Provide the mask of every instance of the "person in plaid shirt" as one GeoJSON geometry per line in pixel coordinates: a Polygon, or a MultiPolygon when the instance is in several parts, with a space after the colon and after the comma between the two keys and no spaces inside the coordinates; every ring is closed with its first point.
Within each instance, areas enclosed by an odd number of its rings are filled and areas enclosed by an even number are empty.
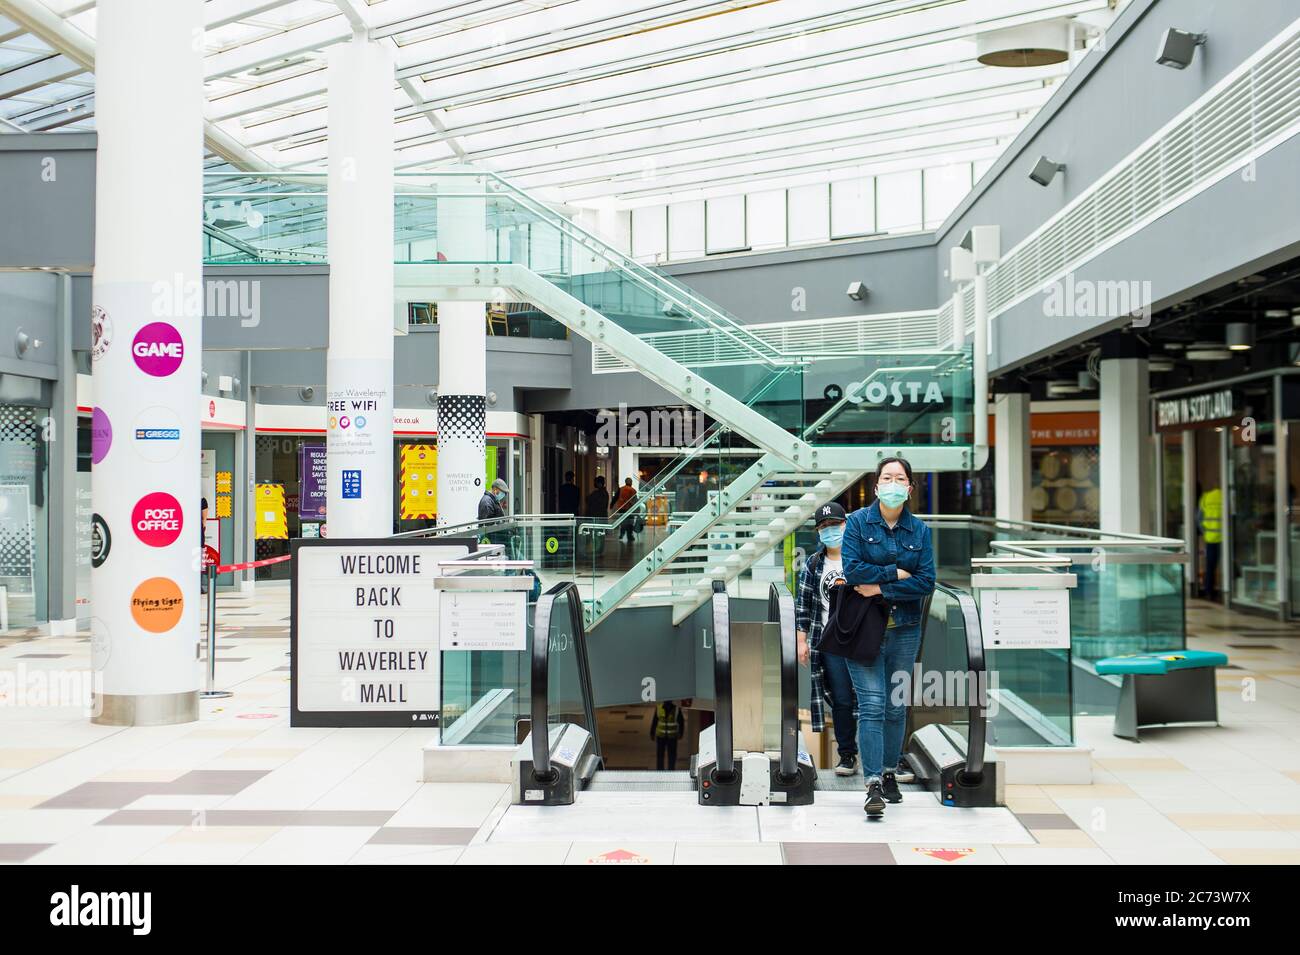
{"type": "Polygon", "coordinates": [[[824,702],[831,703],[832,720],[839,758],[835,771],[839,776],[852,776],[858,768],[857,726],[852,685],[845,657],[819,653],[817,649],[828,617],[831,587],[844,583],[840,546],[846,522],[845,511],[838,503],[830,502],[818,507],[814,515],[820,546],[806,562],[800,574],[796,602],[796,624],[799,661],[811,667],[811,719],[813,732],[819,733],[825,730],[824,702]]]}

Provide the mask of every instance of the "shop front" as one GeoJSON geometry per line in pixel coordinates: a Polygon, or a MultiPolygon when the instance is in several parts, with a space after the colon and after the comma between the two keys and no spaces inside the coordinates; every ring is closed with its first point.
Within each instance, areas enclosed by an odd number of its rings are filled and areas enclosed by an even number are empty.
{"type": "Polygon", "coordinates": [[[1294,514],[1300,485],[1300,457],[1295,424],[1300,421],[1300,379],[1292,369],[1282,369],[1157,394],[1152,397],[1153,432],[1156,436],[1157,534],[1186,539],[1193,563],[1187,576],[1190,592],[1238,609],[1287,619],[1300,616],[1300,532],[1294,514]]]}
{"type": "MultiPolygon", "coordinates": [[[[326,444],[324,428],[312,427],[323,414],[320,408],[258,405],[258,430],[255,440],[255,555],[258,560],[289,554],[293,538],[326,536],[326,444]]],[[[407,532],[437,525],[437,433],[433,413],[398,409],[394,412],[393,471],[393,532],[407,532]]],[[[511,490],[508,512],[523,513],[526,509],[530,443],[515,414],[489,412],[485,460],[485,488],[498,477],[505,479],[511,490]]],[[[257,580],[289,579],[288,563],[256,569],[257,580]]]]}

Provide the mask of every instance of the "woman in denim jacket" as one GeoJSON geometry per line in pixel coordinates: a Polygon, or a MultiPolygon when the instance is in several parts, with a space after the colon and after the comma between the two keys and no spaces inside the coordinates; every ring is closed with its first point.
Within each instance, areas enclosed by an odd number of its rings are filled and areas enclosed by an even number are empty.
{"type": "Polygon", "coordinates": [[[871,666],[848,659],[849,673],[858,703],[858,742],[867,792],[864,810],[872,817],[882,816],[886,803],[903,799],[894,774],[901,755],[912,672],[919,648],[924,600],[935,589],[935,567],[930,528],[912,515],[906,504],[914,483],[911,465],[900,457],[881,460],[876,472],[876,503],[849,516],[842,545],[844,581],[864,597],[880,595],[891,608],[888,628],[879,655],[871,666]]]}

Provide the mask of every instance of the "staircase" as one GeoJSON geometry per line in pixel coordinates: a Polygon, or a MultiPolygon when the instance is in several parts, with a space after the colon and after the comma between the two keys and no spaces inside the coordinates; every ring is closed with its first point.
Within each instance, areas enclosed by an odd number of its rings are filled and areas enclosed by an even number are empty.
{"type": "Polygon", "coordinates": [[[839,494],[885,456],[905,453],[919,471],[957,470],[972,467],[971,448],[951,422],[970,410],[959,402],[959,378],[969,387],[969,354],[952,344],[952,335],[935,334],[932,348],[916,344],[937,327],[938,313],[914,313],[918,328],[905,347],[874,335],[868,323],[847,337],[837,328],[818,337],[806,334],[817,323],[799,323],[800,333],[784,338],[754,334],[740,321],[670,277],[642,265],[541,202],[489,172],[451,171],[399,180],[398,227],[408,241],[423,227],[434,244],[439,216],[454,216],[463,230],[467,214],[483,218],[489,254],[474,261],[436,260],[395,264],[397,298],[412,301],[526,301],[686,403],[713,417],[718,427],[640,490],[634,505],[601,528],[587,527],[583,533],[611,535],[653,496],[663,494],[683,469],[714,465],[722,439],[738,436],[759,454],[747,468],[729,476],[696,512],[680,516],[670,532],[616,579],[595,584],[587,606],[588,627],[594,627],[625,603],[672,605],[678,622],[708,600],[713,580],[733,581],[805,522],[818,504],[839,494]],[[938,409],[921,405],[894,411],[882,400],[863,400],[889,383],[917,396],[916,379],[949,382],[951,412],[939,438],[938,409]],[[399,220],[411,215],[417,226],[399,220]]]}
{"type": "MultiPolygon", "coordinates": [[[[810,519],[817,505],[836,497],[863,475],[861,471],[779,471],[779,462],[767,455],[755,467],[763,470],[778,469],[752,492],[735,500],[730,509],[719,513],[701,535],[693,531],[682,535],[681,542],[665,541],[665,559],[648,563],[645,574],[629,571],[628,580],[640,577],[638,585],[625,599],[634,605],[669,604],[674,608],[673,623],[679,624],[710,598],[713,580],[733,581],[763,557],[783,545],[784,540],[810,519]]],[[[617,605],[607,593],[596,598],[594,609],[596,620],[606,615],[617,605]]]]}

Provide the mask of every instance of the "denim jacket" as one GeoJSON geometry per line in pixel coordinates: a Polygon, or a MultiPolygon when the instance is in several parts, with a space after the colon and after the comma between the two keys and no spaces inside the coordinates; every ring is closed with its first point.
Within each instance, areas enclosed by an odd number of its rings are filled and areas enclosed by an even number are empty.
{"type": "Polygon", "coordinates": [[[889,602],[894,626],[920,624],[923,600],[935,590],[935,567],[930,528],[904,507],[895,527],[891,529],[881,517],[878,501],[868,507],[855,511],[848,518],[842,545],[842,555],[845,579],[849,585],[876,584],[880,586],[882,597],[889,602]],[[899,569],[905,570],[912,576],[901,581],[896,574],[899,569]]]}

